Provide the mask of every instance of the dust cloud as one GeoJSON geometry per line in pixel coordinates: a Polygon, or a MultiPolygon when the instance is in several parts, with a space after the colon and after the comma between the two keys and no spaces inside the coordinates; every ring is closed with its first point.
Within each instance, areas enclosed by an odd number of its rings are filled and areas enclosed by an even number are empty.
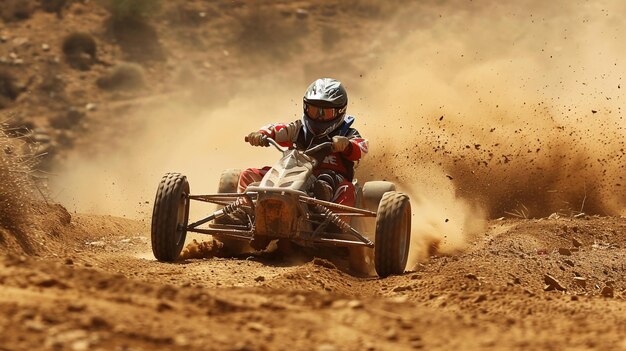
{"type": "Polygon", "coordinates": [[[547,3],[533,1],[520,4],[449,2],[433,5],[421,4],[400,14],[387,36],[396,40],[364,79],[365,102],[359,108],[367,121],[367,134],[371,141],[372,156],[364,166],[372,177],[383,175],[404,185],[414,200],[414,258],[424,258],[433,242],[443,251],[452,252],[462,248],[466,238],[483,229],[484,219],[504,216],[525,218],[542,217],[555,213],[565,216],[581,213],[605,215],[622,215],[626,206],[624,149],[626,124],[621,109],[624,98],[621,79],[626,71],[622,38],[626,28],[619,18],[626,4],[616,1],[584,2],[560,1],[547,3]]]}
{"type": "MultiPolygon", "coordinates": [[[[461,250],[467,239],[484,228],[485,220],[504,216],[525,218],[544,217],[556,212],[567,217],[579,213],[606,215],[626,215],[625,150],[625,121],[620,107],[625,99],[622,77],[626,71],[626,47],[621,40],[626,32],[621,16],[626,9],[623,1],[531,1],[513,4],[497,2],[426,1],[406,6],[384,26],[377,38],[363,38],[366,50],[345,55],[328,70],[303,57],[292,58],[280,73],[264,73],[236,82],[235,92],[218,107],[210,106],[190,114],[186,105],[175,101],[144,110],[131,123],[142,123],[142,129],[109,153],[98,157],[78,155],[68,163],[73,166],[59,178],[62,202],[77,211],[149,217],[152,198],[161,174],[176,170],[188,175],[193,193],[214,192],[221,169],[268,165],[278,157],[271,149],[253,149],[242,142],[244,134],[267,123],[297,119],[301,112],[301,95],[309,81],[319,76],[331,76],[346,82],[350,97],[349,113],[357,115],[356,127],[370,140],[370,154],[357,171],[360,180],[386,179],[396,181],[413,199],[413,228],[412,263],[426,257],[435,243],[439,252],[450,253],[461,250]]],[[[267,72],[256,66],[254,72],[267,72]]]]}
{"type": "MultiPolygon", "coordinates": [[[[270,96],[253,92],[255,88],[268,89],[276,83],[271,79],[265,82],[260,77],[254,86],[241,85],[239,93],[221,106],[199,110],[190,108],[182,101],[175,101],[159,104],[155,109],[144,109],[127,122],[134,125],[130,130],[142,125],[136,132],[128,135],[113,149],[93,155],[76,154],[66,163],[72,167],[61,170],[54,186],[60,193],[57,198],[71,209],[80,212],[107,214],[137,218],[150,218],[153,198],[162,175],[168,172],[179,172],[188,176],[192,193],[215,193],[222,170],[230,168],[260,167],[274,162],[279,155],[275,150],[254,148],[244,142],[244,136],[272,120],[268,113],[285,116],[294,113],[292,106],[286,105],[285,101],[293,100],[285,91],[273,91],[277,95],[270,96]]],[[[191,215],[202,215],[207,209],[200,204],[191,215]]]]}

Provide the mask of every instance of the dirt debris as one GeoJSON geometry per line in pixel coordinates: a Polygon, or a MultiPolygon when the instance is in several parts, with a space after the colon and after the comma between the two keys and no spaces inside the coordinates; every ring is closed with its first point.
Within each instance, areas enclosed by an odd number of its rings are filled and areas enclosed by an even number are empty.
{"type": "Polygon", "coordinates": [[[216,240],[204,241],[200,241],[200,242],[195,239],[193,239],[183,250],[181,254],[181,259],[199,259],[210,258],[214,257],[219,253],[221,248],[224,247],[222,243],[216,240]]]}
{"type": "MultiPolygon", "coordinates": [[[[538,246],[552,252],[571,239],[545,235],[555,224],[544,221],[509,220],[499,221],[486,233],[492,244],[478,238],[459,256],[439,256],[421,264],[420,271],[381,280],[347,275],[342,260],[319,259],[297,264],[263,255],[248,259],[214,258],[205,260],[189,259],[178,264],[161,264],[151,259],[149,240],[135,239],[137,231],[149,236],[147,225],[117,218],[77,215],[56,240],[66,243],[65,251],[49,242],[55,250],[37,258],[26,256],[0,257],[0,279],[5,293],[0,300],[0,324],[10,326],[9,332],[0,336],[2,345],[14,345],[16,350],[32,349],[38,343],[71,347],[75,342],[88,341],[91,348],[125,345],[145,349],[170,349],[184,346],[188,350],[206,350],[207,327],[216,349],[231,349],[241,342],[249,349],[278,348],[286,343],[304,349],[329,342],[328,333],[333,333],[332,344],[338,349],[392,349],[417,346],[430,349],[449,349],[450,345],[465,345],[468,341],[489,349],[501,349],[518,344],[563,346],[563,339],[545,336],[541,330],[558,328],[560,335],[575,333],[579,337],[565,342],[573,347],[592,341],[608,349],[622,342],[624,316],[619,311],[619,292],[625,288],[619,277],[623,270],[603,272],[603,263],[624,256],[620,250],[585,250],[577,253],[576,275],[587,277],[586,287],[577,284],[575,278],[568,290],[542,293],[537,271],[547,271],[563,260],[561,255],[520,256],[511,246],[528,253],[538,246]],[[109,247],[95,247],[79,254],[74,250],[95,239],[113,244],[130,237],[135,245],[124,244],[113,250],[109,247]],[[571,319],[583,318],[589,322],[582,328],[571,319]],[[501,340],[498,345],[486,346],[495,335],[501,340]],[[508,284],[512,276],[519,278],[519,284],[508,284]],[[601,328],[604,337],[599,341],[595,335],[601,328]],[[530,340],[521,336],[529,333],[538,336],[530,340]],[[613,298],[606,297],[609,287],[613,289],[613,298]],[[20,301],[19,314],[12,301],[20,301]],[[18,340],[17,336],[27,334],[32,337],[18,340]],[[307,331],[305,339],[297,330],[307,331]],[[69,257],[75,264],[65,264],[69,257]],[[265,277],[260,285],[257,277],[265,277]]],[[[600,233],[608,233],[608,240],[624,246],[626,238],[619,235],[626,227],[625,219],[596,218],[579,221],[579,236],[586,241],[600,233]]],[[[564,285],[568,272],[547,275],[546,283],[564,285]]]]}
{"type": "MultiPolygon", "coordinates": [[[[297,92],[318,76],[335,76],[347,83],[360,131],[371,140],[371,157],[360,166],[359,180],[386,178],[410,189],[415,207],[419,263],[409,268],[418,272],[380,280],[349,275],[342,258],[277,259],[268,256],[220,257],[218,244],[212,240],[191,242],[183,260],[172,265],[153,262],[145,223],[108,217],[74,215],[50,206],[24,206],[34,213],[20,241],[11,225],[0,227],[0,327],[0,345],[16,350],[51,349],[230,349],[253,350],[289,348],[342,350],[453,349],[622,349],[624,342],[624,227],[624,135],[621,83],[624,68],[619,15],[625,9],[617,2],[601,1],[583,6],[574,2],[507,4],[492,2],[442,1],[400,2],[395,1],[261,2],[262,11],[244,1],[202,1],[162,2],[163,8],[133,24],[113,21],[97,1],[22,1],[6,1],[0,12],[7,21],[0,25],[0,65],[10,79],[0,79],[0,109],[12,127],[10,133],[47,156],[42,166],[59,174],[52,193],[75,210],[147,219],[155,180],[168,168],[187,169],[196,189],[210,190],[221,165],[240,167],[267,161],[240,144],[240,133],[270,122],[300,118],[297,92]],[[127,60],[140,62],[143,74],[132,76],[130,89],[99,89],[97,79],[110,76],[109,68],[127,60]],[[74,32],[90,33],[89,44],[65,54],[59,38],[74,32]],[[236,128],[215,128],[235,120],[236,128]],[[542,277],[552,291],[543,293],[542,277]]],[[[3,148],[0,153],[15,155],[16,148],[3,148]]]]}

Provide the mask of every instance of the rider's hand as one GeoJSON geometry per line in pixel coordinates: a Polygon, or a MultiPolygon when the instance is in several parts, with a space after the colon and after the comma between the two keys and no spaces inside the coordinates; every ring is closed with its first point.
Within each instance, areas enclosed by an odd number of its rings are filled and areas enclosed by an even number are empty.
{"type": "Polygon", "coordinates": [[[268,141],[264,138],[265,136],[263,133],[259,132],[253,132],[248,135],[247,140],[252,146],[269,146],[269,145],[268,141]]]}
{"type": "Polygon", "coordinates": [[[349,138],[342,136],[334,136],[332,139],[332,144],[333,152],[342,152],[346,150],[350,143],[349,138]]]}

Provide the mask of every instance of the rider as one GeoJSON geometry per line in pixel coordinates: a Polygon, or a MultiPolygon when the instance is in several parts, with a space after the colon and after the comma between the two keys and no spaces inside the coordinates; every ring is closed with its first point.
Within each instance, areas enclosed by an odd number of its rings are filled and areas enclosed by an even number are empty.
{"type": "MultiPolygon", "coordinates": [[[[271,124],[259,130],[248,135],[248,142],[254,146],[270,146],[264,136],[270,137],[283,146],[305,150],[325,142],[332,142],[333,153],[325,158],[313,172],[317,177],[313,187],[314,196],[319,199],[355,207],[356,195],[352,182],[354,175],[354,164],[362,158],[368,151],[368,141],[362,138],[357,130],[351,127],[355,117],[346,115],[346,111],[348,102],[347,93],[341,82],[330,78],[321,78],[312,83],[306,91],[303,98],[304,110],[302,119],[286,124],[271,124]]],[[[260,169],[250,168],[243,171],[239,178],[238,191],[243,192],[251,183],[259,182],[271,167],[265,167],[260,169]]]]}

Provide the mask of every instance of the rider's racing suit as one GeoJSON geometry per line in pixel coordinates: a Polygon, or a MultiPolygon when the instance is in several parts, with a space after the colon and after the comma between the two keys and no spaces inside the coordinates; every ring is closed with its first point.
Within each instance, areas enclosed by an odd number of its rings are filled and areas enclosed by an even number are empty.
{"type": "MultiPolygon", "coordinates": [[[[278,142],[281,146],[305,150],[322,143],[332,141],[333,136],[344,136],[349,138],[349,146],[342,152],[332,153],[323,160],[313,172],[318,178],[322,175],[333,189],[334,195],[331,201],[352,207],[356,205],[356,196],[355,189],[352,183],[355,163],[361,159],[368,151],[368,141],[360,136],[359,132],[351,126],[354,121],[354,117],[346,116],[343,123],[335,130],[324,136],[316,137],[306,129],[300,119],[287,124],[271,124],[260,129],[259,131],[278,142]]],[[[242,192],[252,183],[259,182],[271,167],[249,168],[241,173],[238,185],[238,192],[242,192]]]]}

